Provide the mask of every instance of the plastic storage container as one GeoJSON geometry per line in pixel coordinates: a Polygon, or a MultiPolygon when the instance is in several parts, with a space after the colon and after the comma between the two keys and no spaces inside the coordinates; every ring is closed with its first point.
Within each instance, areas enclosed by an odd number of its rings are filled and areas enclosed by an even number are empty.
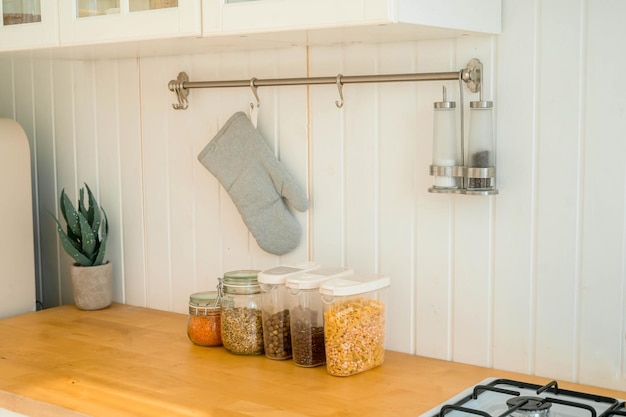
{"type": "Polygon", "coordinates": [[[329,374],[336,376],[348,376],[368,370],[382,364],[384,360],[386,325],[386,307],[387,289],[390,284],[390,278],[381,274],[369,274],[334,279],[321,283],[320,290],[324,304],[324,327],[326,358],[326,367],[329,374]]]}
{"type": "Polygon", "coordinates": [[[189,300],[189,312],[187,330],[188,337],[194,343],[201,346],[218,346],[222,345],[221,336],[221,302],[217,292],[213,291],[193,293],[189,300]]]}
{"type": "Polygon", "coordinates": [[[292,357],[289,308],[289,298],[286,288],[285,283],[288,278],[319,268],[319,264],[313,263],[308,264],[279,266],[259,273],[258,278],[262,293],[262,309],[263,331],[265,355],[271,359],[284,360],[292,357]]]}
{"type": "Polygon", "coordinates": [[[261,304],[261,291],[256,277],[260,271],[254,270],[238,270],[225,273],[223,278],[219,279],[219,288],[222,293],[221,335],[224,348],[233,354],[244,355],[259,355],[264,353],[261,304]]]}
{"type": "Polygon", "coordinates": [[[349,276],[353,274],[353,269],[342,267],[322,267],[303,274],[288,278],[285,284],[290,295],[290,324],[293,362],[297,365],[303,367],[314,367],[322,365],[326,362],[324,340],[323,311],[324,307],[319,289],[320,284],[330,279],[349,276]]]}

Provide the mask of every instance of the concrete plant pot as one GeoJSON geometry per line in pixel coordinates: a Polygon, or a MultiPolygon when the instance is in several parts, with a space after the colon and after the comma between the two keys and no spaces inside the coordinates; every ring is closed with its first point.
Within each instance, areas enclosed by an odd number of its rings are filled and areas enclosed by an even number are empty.
{"type": "Polygon", "coordinates": [[[111,305],[112,301],[112,265],[110,261],[106,263],[98,266],[81,266],[76,263],[72,265],[71,274],[74,302],[77,308],[84,310],[97,310],[105,308],[111,305]]]}

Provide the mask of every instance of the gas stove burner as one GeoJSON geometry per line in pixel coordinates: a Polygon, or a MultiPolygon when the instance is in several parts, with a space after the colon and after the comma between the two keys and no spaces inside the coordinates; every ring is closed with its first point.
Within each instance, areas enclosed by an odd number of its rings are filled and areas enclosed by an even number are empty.
{"type": "Polygon", "coordinates": [[[509,407],[509,409],[514,408],[516,413],[525,417],[545,417],[549,415],[549,410],[552,405],[552,403],[541,397],[520,396],[507,400],[506,402],[509,407]]]}

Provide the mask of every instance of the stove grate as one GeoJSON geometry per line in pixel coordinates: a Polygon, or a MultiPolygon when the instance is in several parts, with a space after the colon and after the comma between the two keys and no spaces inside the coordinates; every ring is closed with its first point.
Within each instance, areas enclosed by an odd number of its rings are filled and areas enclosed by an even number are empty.
{"type": "Polygon", "coordinates": [[[476,385],[475,387],[468,389],[469,394],[461,397],[455,402],[444,404],[432,417],[445,417],[448,413],[455,412],[483,417],[506,417],[516,412],[526,415],[535,417],[540,414],[529,414],[530,409],[539,407],[546,417],[548,409],[553,404],[581,410],[586,414],[572,412],[574,416],[605,417],[614,417],[621,416],[626,417],[626,405],[613,398],[583,392],[564,389],[559,388],[558,384],[555,380],[543,386],[526,382],[507,379],[495,379],[489,383],[476,385]],[[512,397],[522,397],[506,406],[500,406],[497,412],[488,412],[489,407],[480,406],[481,397],[494,395],[501,399],[502,395],[512,397]],[[532,407],[528,404],[532,402],[532,407]]]}

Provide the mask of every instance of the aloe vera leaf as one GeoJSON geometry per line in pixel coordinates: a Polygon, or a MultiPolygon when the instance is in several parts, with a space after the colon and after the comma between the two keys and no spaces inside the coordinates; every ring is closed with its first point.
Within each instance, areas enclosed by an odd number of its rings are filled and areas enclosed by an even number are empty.
{"type": "Polygon", "coordinates": [[[69,230],[76,236],[81,236],[81,231],[80,226],[78,218],[78,214],[68,196],[63,190],[61,194],[60,208],[69,230]]]}
{"type": "Polygon", "coordinates": [[[79,221],[80,223],[81,233],[82,251],[85,256],[90,257],[92,256],[95,250],[97,241],[96,237],[88,223],[86,218],[82,212],[78,212],[79,221]]]}
{"type": "Polygon", "coordinates": [[[78,211],[82,213],[83,215],[87,216],[87,212],[86,208],[84,204],[84,189],[82,188],[80,188],[79,192],[78,207],[78,211]]]}
{"type": "Polygon", "coordinates": [[[102,221],[102,236],[98,250],[98,254],[93,264],[94,265],[101,265],[103,262],[105,254],[108,235],[108,223],[106,213],[102,209],[103,214],[102,221]]]}
{"type": "Polygon", "coordinates": [[[65,192],[63,188],[59,199],[59,205],[60,211],[67,225],[67,223],[68,223],[66,215],[66,211],[64,203],[65,197],[65,192]]]}
{"type": "Polygon", "coordinates": [[[87,184],[85,183],[88,192],[89,200],[89,214],[87,218],[89,223],[91,226],[93,232],[97,237],[100,226],[101,220],[100,208],[92,192],[87,184]]]}
{"type": "Polygon", "coordinates": [[[56,218],[54,219],[57,224],[57,229],[60,240],[63,247],[66,252],[78,263],[83,266],[89,266],[94,265],[90,259],[80,252],[80,250],[74,246],[74,242],[64,233],[61,224],[56,218]]]}

